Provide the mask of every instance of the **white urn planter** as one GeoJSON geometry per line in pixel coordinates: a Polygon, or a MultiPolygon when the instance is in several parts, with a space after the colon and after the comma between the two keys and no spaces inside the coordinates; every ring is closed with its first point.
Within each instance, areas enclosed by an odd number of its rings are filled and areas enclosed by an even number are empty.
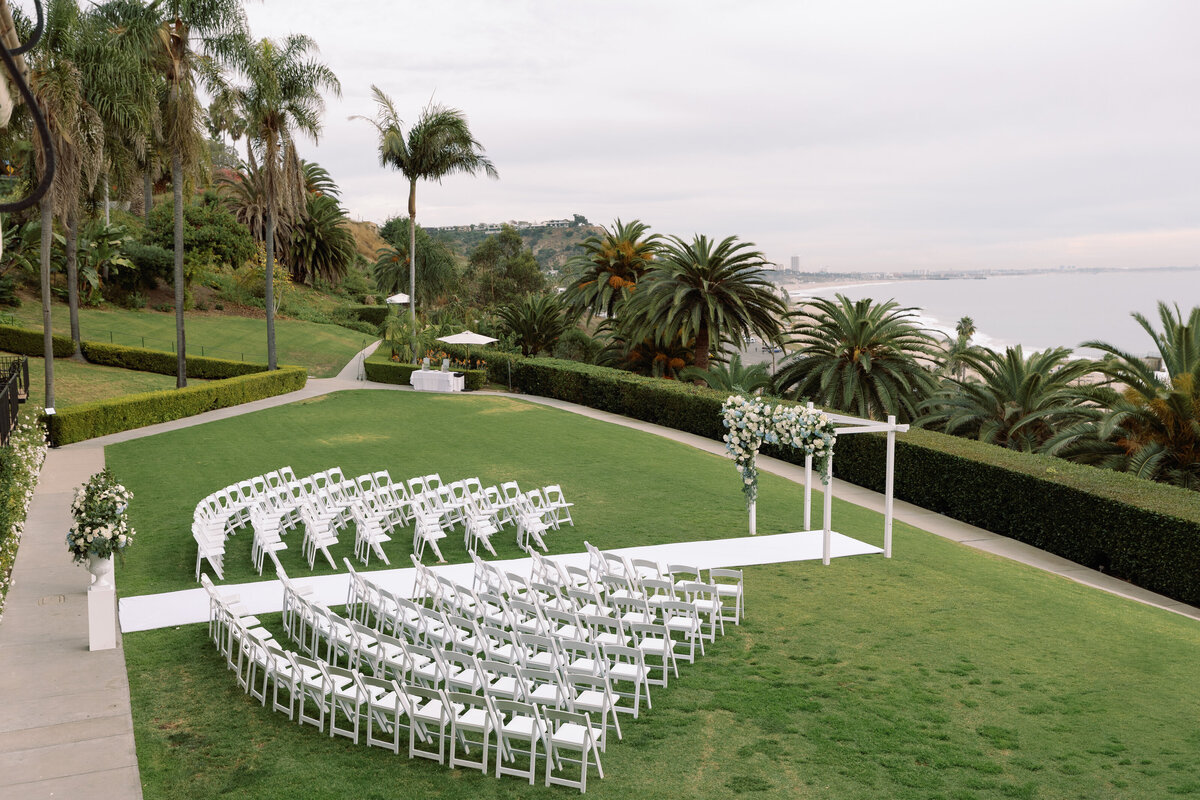
{"type": "Polygon", "coordinates": [[[98,588],[115,588],[113,580],[114,568],[112,557],[100,557],[89,554],[87,563],[88,569],[92,576],[91,585],[98,588]]]}

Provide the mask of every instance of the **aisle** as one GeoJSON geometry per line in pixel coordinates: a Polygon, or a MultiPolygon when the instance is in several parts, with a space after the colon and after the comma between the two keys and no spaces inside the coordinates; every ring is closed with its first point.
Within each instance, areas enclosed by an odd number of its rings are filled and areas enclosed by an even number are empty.
{"type": "MultiPolygon", "coordinates": [[[[703,569],[715,567],[737,567],[822,559],[822,531],[813,531],[612,549],[630,558],[644,558],[668,564],[684,564],[703,569]]],[[[174,592],[123,598],[119,602],[121,630],[126,633],[208,621],[209,600],[202,588],[174,592]]],[[[223,594],[235,594],[250,614],[280,612],[283,598],[282,586],[278,580],[219,585],[223,594]]],[[[289,575],[297,584],[313,587],[312,600],[329,607],[346,603],[349,584],[348,574],[343,571],[338,574],[315,576],[289,575]]],[[[415,568],[409,567],[365,572],[376,585],[405,597],[413,597],[415,568]]],[[[835,532],[831,536],[831,554],[833,558],[882,553],[881,549],[835,532]]],[[[469,563],[432,566],[434,571],[459,584],[471,586],[475,567],[469,563]]],[[[505,571],[528,576],[531,568],[531,558],[492,561],[505,571]]],[[[588,567],[588,553],[580,552],[550,556],[564,566],[588,567]]]]}

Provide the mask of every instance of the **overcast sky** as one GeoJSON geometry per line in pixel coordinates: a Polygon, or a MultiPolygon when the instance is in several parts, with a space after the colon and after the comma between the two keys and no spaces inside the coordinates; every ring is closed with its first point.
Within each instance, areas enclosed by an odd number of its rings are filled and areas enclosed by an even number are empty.
{"type": "Polygon", "coordinates": [[[770,2],[533,1],[266,0],[246,7],[255,37],[308,34],[342,82],[343,97],[329,101],[320,144],[302,143],[301,154],[329,168],[353,217],[377,221],[406,212],[406,187],[400,175],[378,165],[376,131],[352,114],[372,115],[371,83],[389,93],[407,123],[429,99],[464,110],[501,179],[458,177],[418,187],[418,222],[427,226],[584,216],[596,224],[639,218],[658,232],[681,235],[740,236],[783,265],[797,254],[804,269],[844,270],[1193,265],[1200,261],[1200,4],[1193,0],[884,1],[770,2]]]}

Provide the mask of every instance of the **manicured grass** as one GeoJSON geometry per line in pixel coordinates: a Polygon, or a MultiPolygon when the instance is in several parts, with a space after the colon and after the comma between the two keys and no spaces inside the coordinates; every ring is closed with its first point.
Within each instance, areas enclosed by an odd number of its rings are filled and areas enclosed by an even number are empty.
{"type": "MultiPolygon", "coordinates": [[[[336,375],[373,337],[338,326],[279,318],[276,323],[277,361],[281,363],[305,366],[313,377],[330,377],[336,375]]],[[[189,313],[184,321],[188,354],[262,363],[266,362],[266,320],[221,314],[189,313]]],[[[98,309],[84,308],[80,310],[81,336],[86,339],[174,352],[175,338],[174,312],[139,311],[111,308],[98,309]]],[[[11,312],[26,327],[41,328],[41,309],[27,303],[11,312]]],[[[55,305],[52,311],[52,326],[56,334],[69,335],[69,321],[65,305],[55,305]]]]}
{"type": "MultiPolygon", "coordinates": [[[[653,708],[637,721],[623,719],[624,741],[611,741],[603,760],[606,779],[589,781],[588,795],[600,798],[795,798],[972,800],[1176,797],[1200,795],[1200,700],[1192,689],[1200,647],[1196,622],[1099,593],[902,526],[897,526],[897,558],[866,557],[747,568],[748,620],[716,643],[665,690],[653,689],[653,708]]],[[[147,800],[193,796],[254,798],[567,797],[573,793],[413,761],[299,726],[247,699],[207,639],[204,624],[124,636],[140,769],[147,800]]]]}
{"type": "MultiPolygon", "coordinates": [[[[78,362],[68,359],[54,359],[54,391],[56,408],[62,408],[96,400],[104,400],[131,394],[175,388],[175,377],[78,362]]],[[[44,407],[45,384],[44,360],[39,358],[29,358],[30,390],[29,402],[44,407]]],[[[199,379],[189,379],[189,385],[205,382],[199,379]]]]}
{"type": "MultiPolygon", "coordinates": [[[[118,589],[125,596],[194,587],[195,546],[189,533],[196,502],[217,488],[289,464],[299,476],[337,465],[348,477],[386,468],[396,480],[437,471],[446,480],[478,475],[486,485],[515,479],[524,489],[558,482],[574,506],[575,527],[551,534],[551,552],[579,552],[585,539],[611,547],[738,536],[747,531],[744,503],[732,462],[645,434],[511,398],[362,390],[335,394],[278,408],[107,447],[106,462],[136,495],[129,514],[139,537],[124,566],[118,565],[118,589]]],[[[763,533],[798,530],[802,520],[802,493],[784,480],[764,475],[760,491],[758,530],[763,533]]],[[[258,580],[250,565],[249,532],[228,539],[224,575],[229,582],[258,580]]],[[[301,554],[301,532],[287,535],[288,548],[279,557],[290,576],[311,573],[301,554]]],[[[393,565],[408,566],[412,532],[405,528],[385,548],[393,565]]],[[[492,539],[501,557],[519,557],[511,528],[492,539]]],[[[441,543],[448,561],[468,559],[461,537],[452,535],[441,543]]],[[[866,512],[851,506],[838,506],[839,522],[865,524],[866,512]]],[[[332,550],[340,569],[342,556],[353,557],[353,536],[346,533],[332,550]]],[[[317,573],[333,571],[321,559],[317,573]]]]}
{"type": "MultiPolygon", "coordinates": [[[[1193,690],[1200,653],[1200,627],[1194,621],[1131,603],[897,524],[894,560],[874,556],[747,568],[748,617],[666,690],[654,689],[654,706],[639,721],[622,720],[626,737],[604,755],[606,779],[589,781],[589,795],[604,798],[911,798],[955,800],[1147,798],[1200,795],[1200,696],[1193,690]]],[[[408,393],[354,392],[108,448],[108,462],[137,495],[131,510],[142,537],[117,577],[124,594],[189,585],[193,553],[185,524],[196,496],[217,484],[289,462],[299,472],[339,463],[348,473],[385,466],[397,476],[430,469],[536,483],[560,479],[577,506],[578,530],[559,535],[562,550],[585,536],[600,546],[740,534],[745,520],[731,463],[639,433],[505,398],[425,396],[408,393]]],[[[140,770],[147,799],[221,796],[250,798],[565,797],[574,793],[413,761],[296,725],[245,697],[207,639],[204,624],[124,636],[140,770]]],[[[796,526],[800,492],[769,475],[763,477],[759,530],[769,532],[796,526]]],[[[837,505],[834,522],[841,531],[879,544],[879,516],[837,505]]]]}

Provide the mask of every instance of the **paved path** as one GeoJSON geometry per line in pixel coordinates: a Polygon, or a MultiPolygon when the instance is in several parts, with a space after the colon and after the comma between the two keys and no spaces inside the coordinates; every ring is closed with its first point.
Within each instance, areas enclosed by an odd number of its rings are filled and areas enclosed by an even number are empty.
{"type": "MultiPolygon", "coordinates": [[[[87,572],[71,563],[62,544],[70,524],[69,503],[73,489],[102,467],[104,445],[187,427],[347,389],[412,389],[357,380],[363,355],[375,349],[372,344],[333,379],[310,379],[304,389],[293,393],[55,449],[48,454],[31,506],[0,633],[0,798],[18,799],[87,797],[91,800],[128,800],[141,797],[133,735],[126,668],[119,638],[117,650],[89,652],[86,613],[87,572]]],[[[1200,610],[1139,588],[1023,544],[899,501],[895,503],[895,519],[963,544],[1042,569],[1120,596],[1200,620],[1200,610]]],[[[722,453],[722,444],[686,433],[546,398],[528,396],[523,399],[660,435],[714,453],[722,453]]],[[[839,481],[833,486],[836,497],[882,512],[883,500],[879,494],[839,481]]],[[[802,484],[803,468],[761,456],[758,467],[802,484]]]]}

